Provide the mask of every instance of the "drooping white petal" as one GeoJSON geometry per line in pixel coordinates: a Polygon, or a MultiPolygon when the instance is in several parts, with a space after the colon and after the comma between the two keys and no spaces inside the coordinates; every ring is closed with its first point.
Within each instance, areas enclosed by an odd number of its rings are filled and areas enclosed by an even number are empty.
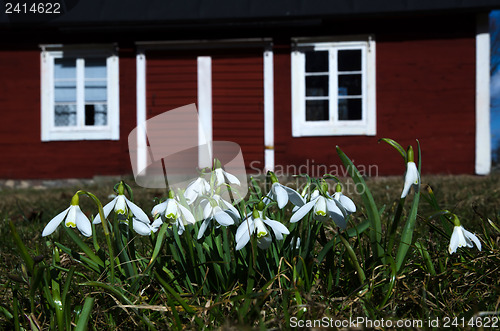
{"type": "Polygon", "coordinates": [[[223,171],[223,173],[231,185],[232,184],[241,185],[241,184],[238,178],[235,176],[225,171],[223,171]]]}
{"type": "Polygon", "coordinates": [[[302,207],[300,206],[302,206],[306,203],[304,199],[298,192],[293,189],[283,185],[281,187],[287,191],[290,202],[296,206],[302,207]]]}
{"type": "MultiPolygon", "coordinates": [[[[465,237],[473,241],[478,249],[480,252],[481,250],[481,244],[479,240],[476,235],[470,232],[463,228],[462,229],[463,233],[464,232],[465,237]]],[[[471,245],[470,247],[472,247],[471,245]]]]}
{"type": "Polygon", "coordinates": [[[234,224],[234,220],[225,212],[220,209],[219,207],[215,207],[214,210],[214,217],[215,219],[220,225],[227,226],[234,224]]]}
{"type": "Polygon", "coordinates": [[[452,254],[460,247],[473,247],[471,239],[472,239],[480,251],[481,245],[479,241],[475,235],[466,230],[461,226],[455,226],[452,235],[450,239],[449,253],[452,254]]]}
{"type": "Polygon", "coordinates": [[[164,222],[160,219],[162,218],[157,218],[156,221],[155,219],[151,225],[151,229],[153,232],[157,232],[159,228],[160,228],[163,223],[164,222]]]}
{"type": "MultiPolygon", "coordinates": [[[[250,240],[250,234],[248,231],[244,231],[236,242],[236,250],[239,250],[243,248],[250,240]]],[[[241,226],[244,224],[240,225],[241,226]]]]}
{"type": "Polygon", "coordinates": [[[257,239],[257,246],[261,249],[268,249],[270,246],[272,242],[272,238],[270,234],[268,232],[268,235],[257,239]]]}
{"type": "Polygon", "coordinates": [[[337,226],[341,227],[342,229],[346,229],[347,225],[346,219],[345,219],[347,216],[347,212],[344,207],[340,202],[334,199],[327,200],[327,202],[329,215],[333,220],[337,226]]]}
{"type": "Polygon", "coordinates": [[[281,210],[288,202],[288,195],[287,191],[283,188],[281,184],[275,182],[272,186],[272,190],[274,193],[274,195],[278,204],[278,206],[281,210]]]}
{"type": "Polygon", "coordinates": [[[210,186],[204,178],[200,177],[188,185],[184,193],[184,196],[189,204],[193,203],[199,196],[206,194],[210,190],[210,186]]]}
{"type": "Polygon", "coordinates": [[[466,244],[465,241],[465,237],[464,239],[463,234],[460,226],[455,226],[452,234],[450,240],[449,248],[448,249],[450,254],[451,254],[455,253],[458,247],[461,247],[466,244]]]}
{"type": "Polygon", "coordinates": [[[294,223],[299,221],[300,220],[314,207],[317,200],[317,199],[313,200],[312,200],[301,207],[293,214],[290,220],[291,223],[294,223]]]}
{"type": "Polygon", "coordinates": [[[84,236],[89,237],[92,235],[92,229],[90,221],[84,213],[83,213],[78,205],[76,205],[74,209],[75,209],[76,219],[76,225],[78,229],[84,236]]]}
{"type": "Polygon", "coordinates": [[[237,218],[239,218],[239,214],[238,211],[232,204],[225,200],[219,197],[220,198],[219,203],[223,209],[227,212],[229,211],[234,214],[237,218]],[[220,202],[222,202],[222,206],[221,204],[220,202]]]}
{"type": "Polygon", "coordinates": [[[196,199],[198,195],[199,189],[199,185],[201,178],[202,177],[198,177],[198,178],[190,183],[189,184],[186,188],[186,191],[184,191],[184,196],[188,202],[189,203],[190,203],[196,199]]]}
{"type": "Polygon", "coordinates": [[[196,199],[198,195],[193,186],[191,186],[195,183],[191,183],[186,189],[184,193],[184,196],[188,204],[189,204],[193,203],[196,199]]]}
{"type": "Polygon", "coordinates": [[[157,214],[164,214],[165,211],[168,203],[168,200],[167,200],[163,202],[154,206],[151,212],[151,215],[154,217],[156,217],[157,214]]]}
{"type": "Polygon", "coordinates": [[[415,189],[417,189],[420,182],[420,177],[415,163],[413,162],[408,162],[407,165],[407,170],[405,176],[405,181],[403,190],[401,196],[401,198],[405,198],[409,192],[410,188],[415,185],[415,189]]]}
{"type": "Polygon", "coordinates": [[[250,239],[251,233],[253,233],[255,228],[254,225],[253,220],[252,218],[248,218],[248,219],[242,222],[238,228],[235,236],[236,246],[236,250],[240,250],[242,248],[248,243],[250,239]]]}
{"type": "Polygon", "coordinates": [[[213,208],[210,202],[208,202],[203,209],[203,218],[205,219],[212,218],[213,216],[213,208]]]}
{"type": "Polygon", "coordinates": [[[47,224],[42,233],[42,237],[48,236],[48,235],[52,234],[62,221],[67,214],[71,206],[66,209],[57,215],[47,224]]]}
{"type": "MultiPolygon", "coordinates": [[[[104,217],[108,217],[110,213],[114,208],[118,197],[115,197],[115,198],[103,207],[103,209],[104,217]]],[[[99,213],[98,213],[94,219],[92,223],[97,224],[101,223],[101,219],[99,213]]]]}
{"type": "Polygon", "coordinates": [[[142,209],[132,202],[125,197],[124,198],[125,200],[127,205],[130,209],[134,215],[138,220],[147,224],[151,223],[148,217],[144,211],[142,209]]]}
{"type": "Polygon", "coordinates": [[[198,240],[201,239],[209,224],[210,224],[211,218],[206,218],[202,223],[199,230],[197,238],[198,240]]]}
{"type": "Polygon", "coordinates": [[[324,198],[328,212],[328,213],[332,213],[333,212],[338,214],[343,215],[345,214],[345,210],[343,206],[341,204],[340,206],[336,203],[339,203],[333,199],[328,198],[324,198]]]}
{"type": "Polygon", "coordinates": [[[332,212],[329,214],[331,218],[332,218],[336,225],[343,229],[346,229],[347,225],[347,223],[345,218],[343,215],[333,212],[332,212]]]}
{"type": "Polygon", "coordinates": [[[135,217],[134,216],[132,221],[133,223],[133,227],[134,231],[140,235],[145,236],[146,236],[150,235],[152,230],[151,226],[139,220],[135,217]]]}
{"type": "Polygon", "coordinates": [[[310,199],[313,200],[320,196],[319,190],[314,190],[311,194],[310,199]]]}
{"type": "Polygon", "coordinates": [[[281,240],[283,239],[283,234],[288,234],[290,233],[286,226],[281,223],[281,222],[269,219],[270,218],[264,218],[263,221],[266,224],[271,227],[276,237],[276,239],[281,240]]]}
{"type": "Polygon", "coordinates": [[[183,206],[180,203],[177,205],[180,210],[183,217],[184,224],[193,224],[195,223],[195,219],[193,215],[190,210],[183,206]]]}
{"type": "Polygon", "coordinates": [[[222,168],[218,168],[214,170],[214,174],[216,179],[215,182],[215,186],[219,186],[225,183],[225,180],[222,168]]]}
{"type": "Polygon", "coordinates": [[[347,212],[352,213],[356,212],[356,207],[354,203],[351,199],[340,192],[336,192],[333,198],[339,202],[345,209],[347,212]]]}
{"type": "Polygon", "coordinates": [[[242,235],[244,235],[244,232],[247,232],[249,234],[253,233],[255,229],[253,219],[252,217],[249,217],[243,221],[239,226],[237,229],[235,236],[235,241],[239,241],[242,235]]]}

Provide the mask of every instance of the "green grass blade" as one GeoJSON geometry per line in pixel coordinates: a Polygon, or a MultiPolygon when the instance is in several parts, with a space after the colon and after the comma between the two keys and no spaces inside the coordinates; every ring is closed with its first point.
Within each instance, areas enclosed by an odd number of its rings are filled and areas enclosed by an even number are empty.
{"type": "Polygon", "coordinates": [[[436,276],[436,272],[433,264],[428,251],[419,241],[416,241],[415,244],[416,247],[419,251],[423,259],[426,266],[427,270],[432,276],[436,276]]]}
{"type": "Polygon", "coordinates": [[[100,266],[104,268],[104,263],[101,258],[96,255],[90,248],[87,244],[84,243],[80,236],[76,234],[73,230],[69,228],[64,226],[63,228],[65,229],[67,234],[88,257],[95,263],[100,266]]]}
{"type": "Polygon", "coordinates": [[[10,219],[9,221],[9,225],[12,235],[12,237],[18,249],[20,254],[26,265],[28,269],[32,274],[33,271],[34,261],[23,242],[22,241],[19,236],[12,221],[10,219]]]}
{"type": "Polygon", "coordinates": [[[145,273],[152,267],[157,258],[161,248],[163,244],[165,235],[168,228],[168,224],[164,223],[161,227],[156,238],[155,246],[150,260],[146,269],[144,272],[145,273]]]}
{"type": "Polygon", "coordinates": [[[91,314],[94,303],[94,298],[92,297],[86,297],[85,300],[83,307],[81,312],[76,326],[75,331],[82,331],[87,330],[88,324],[89,319],[90,321],[90,314],[91,314]]]}
{"type": "Polygon", "coordinates": [[[372,195],[362,176],[352,162],[342,150],[337,145],[337,152],[342,162],[356,185],[360,185],[363,189],[362,197],[363,203],[366,209],[367,215],[371,225],[370,236],[370,241],[374,253],[379,258],[383,257],[384,253],[381,243],[381,233],[382,235],[380,215],[372,195]]]}
{"type": "Polygon", "coordinates": [[[378,140],[380,141],[378,142],[382,141],[387,143],[391,146],[395,148],[400,154],[403,158],[406,164],[407,160],[407,153],[406,151],[400,144],[393,140],[389,138],[382,138],[378,140]]]}
{"type": "Polygon", "coordinates": [[[75,260],[79,262],[84,266],[89,269],[99,274],[101,273],[104,268],[103,266],[100,266],[92,260],[73,250],[61,244],[56,242],[55,245],[62,250],[62,251],[70,256],[75,260]]]}

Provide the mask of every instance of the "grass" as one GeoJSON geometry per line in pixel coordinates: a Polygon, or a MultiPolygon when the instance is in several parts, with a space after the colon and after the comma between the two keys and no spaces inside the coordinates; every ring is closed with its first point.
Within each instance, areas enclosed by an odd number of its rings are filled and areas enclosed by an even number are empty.
{"type": "MultiPolygon", "coordinates": [[[[437,212],[424,201],[420,203],[414,237],[427,250],[434,273],[415,245],[411,247],[403,272],[396,275],[391,295],[383,306],[377,306],[386,295],[388,281],[386,269],[376,265],[366,244],[368,238],[360,236],[348,240],[358,254],[361,265],[368,272],[366,287],[358,283],[352,259],[336,258],[346,252],[341,248],[334,248],[334,253],[327,262],[339,265],[318,264],[316,275],[333,275],[333,280],[318,278],[311,281],[301,277],[292,282],[286,266],[281,270],[283,276],[278,275],[271,279],[255,277],[254,296],[249,298],[243,287],[252,285],[240,280],[227,285],[227,290],[219,293],[197,293],[193,295],[179,290],[187,290],[178,286],[177,291],[196,311],[188,314],[189,307],[182,306],[182,299],[173,296],[155,277],[134,296],[133,304],[127,306],[117,295],[91,287],[79,287],[71,290],[73,294],[73,311],[83,308],[86,297],[95,297],[90,325],[90,329],[129,329],[146,328],[139,314],[133,314],[136,307],[150,319],[157,329],[176,328],[198,328],[203,325],[209,328],[231,328],[254,327],[264,329],[290,329],[290,318],[294,317],[300,320],[330,318],[338,320],[367,316],[373,319],[413,319],[427,321],[437,317],[442,325],[447,319],[464,318],[466,322],[481,312],[498,312],[500,305],[500,233],[491,228],[487,220],[500,224],[500,174],[495,173],[487,177],[467,176],[422,176],[422,191],[428,183],[432,188],[440,207],[457,215],[466,229],[479,235],[483,242],[483,250],[479,253],[475,247],[450,256],[447,251],[448,243],[439,232],[441,224],[438,217],[430,217],[437,212]],[[331,268],[334,273],[323,273],[322,268],[331,268]]],[[[50,219],[68,206],[72,196],[78,189],[84,189],[95,194],[106,204],[114,183],[105,181],[88,187],[67,187],[48,189],[5,189],[0,192],[0,210],[5,221],[0,226],[0,253],[1,307],[11,309],[14,291],[28,291],[26,270],[13,241],[7,220],[12,220],[21,238],[33,256],[40,256],[49,265],[52,259],[52,241],[58,241],[71,247],[75,246],[61,228],[50,240],[41,237],[42,230],[50,219]]],[[[366,178],[368,185],[384,220],[390,220],[397,207],[402,186],[402,177],[366,178]]],[[[155,203],[154,198],[166,196],[166,192],[135,187],[133,181],[128,180],[134,191],[135,202],[148,213],[155,203]]],[[[24,310],[25,325],[34,320],[44,329],[56,327],[47,316],[43,316],[42,309],[35,309],[39,314],[24,310]]],[[[80,274],[88,272],[66,254],[61,254],[60,266],[68,270],[73,265],[80,274]]],[[[360,196],[352,193],[355,187],[351,180],[342,179],[344,190],[358,206],[362,205],[360,196]]],[[[0,328],[7,329],[12,327],[12,319],[0,313],[0,328]]],[[[357,224],[366,218],[364,209],[360,208],[351,221],[357,224]]],[[[90,199],[81,198],[82,210],[93,210],[90,199]]],[[[146,239],[140,237],[137,250],[145,249],[151,243],[146,239]]],[[[338,232],[333,226],[327,225],[327,240],[338,232]]],[[[403,212],[403,221],[409,212],[408,207],[403,212]]],[[[61,276],[61,285],[67,276],[64,272],[61,276]]],[[[387,231],[386,221],[382,226],[382,231],[387,231]]],[[[211,274],[215,269],[207,269],[211,274]]]]}

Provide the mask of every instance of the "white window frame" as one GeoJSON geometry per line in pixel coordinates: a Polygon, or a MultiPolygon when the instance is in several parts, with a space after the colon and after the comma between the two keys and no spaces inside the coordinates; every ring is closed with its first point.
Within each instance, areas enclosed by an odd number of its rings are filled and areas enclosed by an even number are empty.
{"type": "Polygon", "coordinates": [[[375,41],[370,35],[348,40],[344,39],[335,41],[328,40],[316,40],[301,38],[294,39],[294,48],[291,54],[292,109],[292,137],[315,136],[358,135],[376,135],[376,84],[375,69],[376,65],[375,58],[375,41]],[[338,83],[337,79],[338,75],[335,63],[337,50],[362,49],[362,120],[338,120],[338,83]],[[320,51],[329,50],[329,120],[323,121],[306,121],[305,54],[301,49],[306,48],[320,51]]]}
{"type": "MultiPolygon", "coordinates": [[[[102,45],[77,46],[67,47],[60,45],[42,45],[41,60],[41,141],[48,141],[96,140],[119,140],[119,59],[115,52],[115,48],[111,45],[102,46],[102,45]],[[77,80],[83,80],[83,69],[79,68],[83,63],[82,59],[93,57],[105,57],[107,69],[107,125],[103,126],[85,126],[83,113],[84,111],[83,98],[77,96],[77,102],[82,101],[77,106],[77,122],[76,126],[55,126],[54,119],[55,112],[54,101],[54,60],[58,58],[63,58],[68,57],[77,58],[77,80]]],[[[82,84],[82,82],[77,82],[77,84],[82,84]]]]}

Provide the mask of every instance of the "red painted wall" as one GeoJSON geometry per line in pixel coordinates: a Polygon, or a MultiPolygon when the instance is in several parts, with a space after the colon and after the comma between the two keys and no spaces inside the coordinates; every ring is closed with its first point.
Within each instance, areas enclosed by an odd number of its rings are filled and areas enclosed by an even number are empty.
{"type": "Polygon", "coordinates": [[[399,154],[387,144],[377,144],[379,138],[388,137],[396,140],[405,147],[409,144],[416,146],[415,139],[419,139],[422,149],[423,173],[474,173],[475,154],[475,41],[474,37],[450,38],[431,38],[423,36],[408,41],[376,39],[376,69],[377,135],[373,137],[361,136],[300,137],[293,138],[291,132],[291,104],[290,49],[287,45],[275,48],[275,135],[276,163],[278,167],[310,165],[301,169],[309,169],[309,173],[316,176],[321,175],[325,165],[332,173],[341,175],[340,162],[335,150],[337,144],[358,165],[372,175],[402,174],[405,167],[399,154]]]}
{"type": "Polygon", "coordinates": [[[263,101],[264,97],[263,76],[263,50],[258,49],[234,56],[228,55],[215,55],[212,60],[213,118],[213,141],[230,141],[238,143],[241,147],[246,166],[250,170],[264,168],[264,120],[263,101]]]}
{"type": "MultiPolygon", "coordinates": [[[[245,162],[248,168],[252,161],[257,161],[255,167],[262,168],[264,163],[263,156],[264,152],[263,109],[263,50],[240,50],[228,49],[223,52],[215,50],[181,51],[166,50],[158,51],[148,51],[146,55],[147,113],[148,118],[182,106],[197,102],[197,56],[212,56],[212,128],[214,141],[229,141],[237,143],[241,146],[245,162]]],[[[180,128],[174,135],[177,140],[183,139],[183,133],[187,129],[180,128]]]]}
{"type": "MultiPolygon", "coordinates": [[[[321,137],[291,138],[291,121],[290,46],[286,37],[284,42],[276,41],[274,47],[275,155],[276,167],[301,166],[300,172],[308,169],[312,175],[321,175],[325,167],[338,173],[340,162],[334,147],[338,144],[356,163],[370,169],[371,175],[401,174],[404,169],[400,156],[386,144],[377,144],[378,138],[387,137],[395,139],[405,146],[419,139],[423,150],[423,173],[474,173],[475,142],[475,40],[473,34],[462,33],[434,35],[427,33],[413,33],[412,38],[383,38],[384,34],[376,35],[377,107],[377,136],[321,137]]],[[[0,110],[3,116],[0,122],[0,178],[45,178],[90,177],[97,175],[117,175],[131,172],[127,141],[128,134],[136,126],[136,68],[135,49],[120,49],[120,141],[40,142],[40,49],[34,47],[27,50],[0,50],[0,110]]],[[[218,52],[212,51],[179,54],[147,52],[147,113],[149,118],[168,110],[195,102],[197,98],[197,55],[212,55],[213,98],[213,135],[215,140],[229,140],[241,144],[247,166],[253,161],[263,162],[263,85],[262,50],[238,51],[227,49],[218,52]]]]}
{"type": "Polygon", "coordinates": [[[75,141],[41,142],[40,97],[40,50],[35,48],[27,50],[0,51],[0,106],[2,117],[0,124],[0,149],[1,153],[0,162],[0,178],[86,178],[98,175],[114,175],[131,173],[131,168],[128,152],[127,139],[128,134],[135,126],[135,110],[136,106],[135,94],[135,52],[121,51],[120,59],[120,141],[75,141]]]}

